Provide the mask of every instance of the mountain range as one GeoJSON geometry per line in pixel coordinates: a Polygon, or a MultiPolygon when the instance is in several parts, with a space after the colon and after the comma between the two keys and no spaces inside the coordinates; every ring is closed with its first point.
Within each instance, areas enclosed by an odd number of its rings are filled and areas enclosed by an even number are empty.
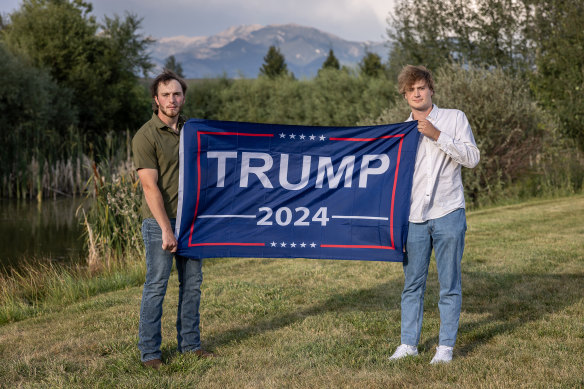
{"type": "Polygon", "coordinates": [[[386,62],[389,50],[385,42],[352,42],[314,28],[292,24],[285,25],[246,25],[232,27],[216,35],[204,37],[194,37],[178,36],[159,39],[153,44],[151,58],[158,68],[162,68],[168,57],[172,55],[182,67],[185,78],[205,78],[225,75],[230,78],[244,77],[249,78],[257,77],[264,58],[270,46],[276,45],[284,56],[289,70],[298,78],[315,76],[332,49],[341,66],[356,67],[367,51],[377,54],[386,62]]]}

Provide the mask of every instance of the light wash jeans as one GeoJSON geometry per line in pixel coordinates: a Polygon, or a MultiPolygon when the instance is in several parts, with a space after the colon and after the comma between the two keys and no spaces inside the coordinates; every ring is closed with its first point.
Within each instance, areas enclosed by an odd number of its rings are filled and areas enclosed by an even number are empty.
{"type": "MultiPolygon", "coordinates": [[[[178,349],[179,352],[195,351],[201,348],[200,339],[199,323],[200,287],[203,279],[202,270],[202,260],[189,259],[162,249],[162,234],[161,229],[155,219],[148,218],[143,221],[142,232],[146,254],[146,279],[143,290],[140,312],[139,335],[139,341],[138,345],[143,362],[161,358],[161,321],[163,310],[163,303],[172,266],[175,257],[179,283],[179,298],[176,324],[178,349]]],[[[173,230],[175,225],[175,219],[170,219],[173,230]]]]}
{"type": "Polygon", "coordinates": [[[405,279],[401,300],[401,343],[416,346],[419,341],[422,327],[424,295],[426,287],[426,282],[432,247],[434,249],[440,286],[440,297],[439,302],[440,322],[439,345],[453,347],[456,341],[462,300],[461,277],[461,262],[463,254],[466,228],[466,219],[464,209],[458,209],[442,217],[421,223],[409,223],[409,228],[407,242],[407,255],[403,264],[405,279]]]}

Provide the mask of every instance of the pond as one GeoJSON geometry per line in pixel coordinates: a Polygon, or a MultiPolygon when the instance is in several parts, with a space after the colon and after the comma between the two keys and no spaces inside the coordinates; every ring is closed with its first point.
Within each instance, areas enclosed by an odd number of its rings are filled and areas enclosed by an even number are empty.
{"type": "Polygon", "coordinates": [[[9,199],[0,199],[0,271],[15,268],[25,260],[44,260],[62,263],[68,263],[85,259],[83,228],[76,214],[77,209],[84,204],[84,198],[63,198],[54,200],[44,200],[40,204],[35,201],[28,201],[9,199]]]}

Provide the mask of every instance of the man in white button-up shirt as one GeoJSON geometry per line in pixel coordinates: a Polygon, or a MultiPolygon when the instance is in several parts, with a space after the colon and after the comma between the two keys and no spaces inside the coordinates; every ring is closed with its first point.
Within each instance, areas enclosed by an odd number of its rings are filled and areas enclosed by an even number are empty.
{"type": "Polygon", "coordinates": [[[421,135],[418,147],[412,189],[408,236],[406,247],[407,255],[403,265],[405,280],[401,301],[401,344],[389,359],[394,360],[409,356],[416,356],[422,325],[424,292],[431,253],[434,248],[440,286],[440,298],[439,302],[440,322],[439,345],[431,364],[451,362],[453,348],[456,340],[462,300],[461,281],[461,265],[466,227],[464,190],[462,185],[461,166],[472,168],[478,164],[480,157],[468,120],[463,112],[455,109],[442,109],[433,104],[434,85],[431,73],[424,66],[408,66],[403,69],[398,78],[399,91],[404,96],[412,111],[408,121],[417,120],[421,135]]]}

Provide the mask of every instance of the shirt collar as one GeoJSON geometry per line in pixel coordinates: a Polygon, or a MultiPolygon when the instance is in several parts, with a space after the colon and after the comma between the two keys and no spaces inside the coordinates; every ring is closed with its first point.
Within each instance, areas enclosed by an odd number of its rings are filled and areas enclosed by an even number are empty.
{"type": "Polygon", "coordinates": [[[438,116],[439,107],[438,107],[434,104],[433,103],[433,107],[431,111],[428,116],[429,121],[432,121],[430,122],[437,120],[438,116]]]}
{"type": "MultiPolygon", "coordinates": [[[[152,120],[153,120],[157,129],[162,130],[166,130],[170,131],[174,133],[174,130],[173,130],[165,123],[161,120],[155,112],[154,112],[152,116],[152,120]]],[[[177,126],[179,133],[184,125],[185,121],[186,121],[184,117],[183,116],[179,116],[178,122],[178,126],[177,126]]]]}
{"type": "MultiPolygon", "coordinates": [[[[433,104],[433,107],[431,111],[428,115],[427,117],[431,122],[436,120],[438,116],[439,107],[436,106],[436,104],[433,104]]],[[[407,121],[412,121],[413,119],[413,115],[411,112],[410,114],[407,121]]]]}

